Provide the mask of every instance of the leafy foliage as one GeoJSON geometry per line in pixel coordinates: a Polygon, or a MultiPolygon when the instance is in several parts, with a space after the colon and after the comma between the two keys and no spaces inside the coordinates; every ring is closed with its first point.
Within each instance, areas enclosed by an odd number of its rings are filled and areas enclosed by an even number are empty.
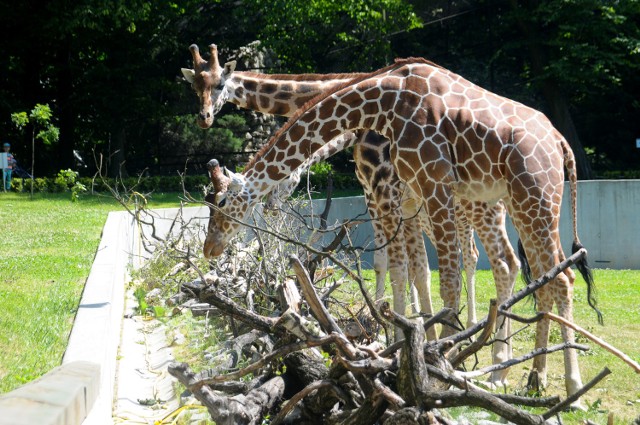
{"type": "MultiPolygon", "coordinates": [[[[628,171],[640,160],[634,141],[640,134],[638,93],[640,89],[640,3],[636,0],[547,0],[543,1],[487,0],[476,1],[422,0],[248,0],[241,2],[178,0],[168,2],[83,0],[62,5],[55,0],[43,6],[31,0],[0,6],[0,28],[12,37],[0,46],[0,66],[6,71],[0,81],[0,134],[14,142],[11,147],[19,159],[30,156],[27,135],[17,130],[36,117],[10,114],[38,104],[49,104],[60,132],[41,126],[37,137],[44,142],[35,154],[41,174],[51,174],[62,168],[74,168],[73,150],[90,159],[94,152],[110,157],[114,176],[125,159],[125,170],[138,172],[148,167],[158,174],[182,169],[187,157],[204,164],[213,154],[247,148],[244,124],[226,115],[242,115],[227,106],[211,130],[203,131],[195,126],[196,100],[179,73],[179,68],[192,65],[188,45],[218,43],[222,60],[231,59],[231,51],[259,39],[277,61],[265,72],[328,72],[367,71],[385,65],[396,57],[425,56],[496,92],[550,112],[549,101],[542,88],[551,81],[565,100],[583,145],[593,153],[590,157],[596,169],[628,171]],[[529,53],[534,45],[544,54],[537,68],[529,53]]],[[[247,160],[234,157],[232,163],[247,160]]],[[[92,160],[86,172],[92,174],[92,160]]],[[[36,115],[47,117],[44,109],[36,115]]]]}

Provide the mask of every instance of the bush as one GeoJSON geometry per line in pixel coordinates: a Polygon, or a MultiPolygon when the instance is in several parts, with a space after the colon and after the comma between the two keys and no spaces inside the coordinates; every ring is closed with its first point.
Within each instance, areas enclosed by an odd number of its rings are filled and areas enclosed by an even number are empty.
{"type": "Polygon", "coordinates": [[[11,182],[11,189],[14,191],[18,192],[22,192],[24,188],[23,181],[23,179],[21,178],[13,178],[11,182]]]}
{"type": "Polygon", "coordinates": [[[34,180],[28,179],[22,179],[23,183],[23,187],[25,191],[31,191],[32,183],[33,180],[33,191],[40,193],[48,192],[49,186],[53,186],[52,179],[44,178],[35,178],[34,180]]]}

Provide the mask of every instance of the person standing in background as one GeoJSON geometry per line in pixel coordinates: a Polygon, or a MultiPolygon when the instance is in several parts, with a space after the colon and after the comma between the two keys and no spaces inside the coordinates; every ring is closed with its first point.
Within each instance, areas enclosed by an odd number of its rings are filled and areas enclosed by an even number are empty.
{"type": "Polygon", "coordinates": [[[14,156],[9,152],[10,148],[10,143],[3,143],[3,152],[7,154],[7,162],[3,170],[3,175],[4,189],[7,191],[11,189],[11,182],[12,170],[16,163],[14,156]]]}

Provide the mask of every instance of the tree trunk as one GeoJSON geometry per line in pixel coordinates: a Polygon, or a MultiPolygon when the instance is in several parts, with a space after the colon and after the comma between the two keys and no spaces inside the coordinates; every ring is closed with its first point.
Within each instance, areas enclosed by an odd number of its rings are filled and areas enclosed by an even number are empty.
{"type": "Polygon", "coordinates": [[[119,127],[114,132],[110,152],[108,152],[109,158],[108,173],[109,177],[121,177],[126,178],[128,175],[125,164],[126,131],[125,131],[124,127],[119,127]]]}
{"type": "MultiPolygon", "coordinates": [[[[517,22],[525,38],[528,42],[528,52],[531,63],[531,71],[533,77],[542,81],[542,92],[549,109],[549,118],[570,144],[575,156],[578,179],[594,179],[594,174],[572,118],[567,100],[557,83],[549,77],[544,75],[545,66],[549,63],[540,39],[540,31],[522,18],[518,18],[517,22]]],[[[512,8],[515,12],[524,6],[517,0],[510,0],[512,8]]]]}
{"type": "Polygon", "coordinates": [[[58,109],[60,136],[57,152],[58,150],[57,162],[53,167],[53,172],[62,169],[74,168],[73,151],[75,147],[73,130],[75,121],[74,105],[71,96],[73,92],[72,84],[73,80],[70,66],[71,60],[69,37],[65,37],[56,56],[58,60],[57,68],[59,72],[58,76],[57,95],[59,111],[58,109]]]}
{"type": "Polygon", "coordinates": [[[593,179],[594,175],[590,163],[580,139],[569,109],[569,105],[565,97],[555,83],[547,79],[543,84],[543,94],[549,108],[550,118],[556,127],[564,136],[570,145],[575,155],[578,179],[585,180],[593,179]]]}

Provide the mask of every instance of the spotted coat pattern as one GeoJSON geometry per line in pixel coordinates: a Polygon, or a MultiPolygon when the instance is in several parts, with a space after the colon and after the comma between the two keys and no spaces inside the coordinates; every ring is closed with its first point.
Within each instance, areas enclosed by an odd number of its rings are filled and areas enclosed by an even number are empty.
{"type": "MultiPolygon", "coordinates": [[[[539,276],[564,259],[558,228],[564,176],[564,165],[568,166],[574,221],[574,242],[578,243],[575,207],[577,188],[574,158],[567,142],[543,114],[531,108],[483,89],[454,73],[423,60],[410,58],[348,83],[321,96],[297,112],[237,179],[237,192],[228,191],[224,214],[243,221],[249,211],[270,189],[294,170],[322,146],[344,132],[364,129],[376,131],[391,140],[390,157],[399,177],[427,205],[436,242],[441,282],[451,288],[460,288],[457,255],[457,238],[454,221],[454,198],[492,203],[502,199],[522,240],[534,276],[539,276]]],[[[571,321],[574,273],[568,268],[536,293],[539,311],[550,311],[555,303],[561,316],[571,321]]],[[[240,225],[223,215],[215,216],[208,237],[212,242],[209,254],[219,254],[240,225]]],[[[573,395],[582,385],[575,350],[564,350],[566,391],[573,395]]],[[[536,347],[544,347],[548,341],[548,320],[537,324],[536,347]]],[[[539,356],[533,361],[543,380],[546,376],[546,358],[539,356]]],[[[573,330],[563,326],[561,331],[564,341],[574,341],[573,330]]],[[[449,307],[458,308],[454,301],[449,307]]]]}
{"type": "MultiPolygon", "coordinates": [[[[363,186],[375,234],[376,246],[387,248],[374,250],[374,267],[377,279],[376,298],[382,298],[384,291],[384,284],[388,266],[394,297],[394,310],[405,312],[405,286],[407,281],[412,283],[413,306],[420,305],[422,312],[431,313],[430,275],[421,229],[435,242],[429,215],[420,200],[398,177],[390,160],[390,142],[371,131],[363,134],[354,149],[357,177],[363,186]]],[[[307,75],[269,75],[240,72],[229,74],[206,66],[202,60],[194,56],[194,67],[201,63],[200,76],[193,84],[197,92],[207,85],[201,81],[209,82],[215,106],[223,100],[243,107],[267,113],[290,115],[313,96],[363,74],[307,75]]],[[[467,325],[476,323],[475,294],[475,269],[478,255],[473,238],[473,228],[468,224],[473,220],[490,259],[500,302],[510,295],[520,265],[509,243],[504,225],[505,211],[501,201],[495,205],[479,202],[457,202],[455,223],[461,244],[467,280],[467,325]]],[[[273,207],[297,185],[302,169],[330,156],[337,151],[354,143],[349,137],[340,136],[322,147],[268,193],[266,206],[273,207]]],[[[446,304],[457,306],[461,288],[450,288],[441,284],[441,295],[446,304]]],[[[509,344],[497,343],[494,347],[494,363],[510,358],[509,344]]],[[[509,330],[508,322],[498,327],[497,340],[505,341],[509,330]]],[[[503,381],[507,373],[503,370],[492,374],[492,381],[503,381]]],[[[187,79],[189,70],[183,70],[187,79]]]]}

